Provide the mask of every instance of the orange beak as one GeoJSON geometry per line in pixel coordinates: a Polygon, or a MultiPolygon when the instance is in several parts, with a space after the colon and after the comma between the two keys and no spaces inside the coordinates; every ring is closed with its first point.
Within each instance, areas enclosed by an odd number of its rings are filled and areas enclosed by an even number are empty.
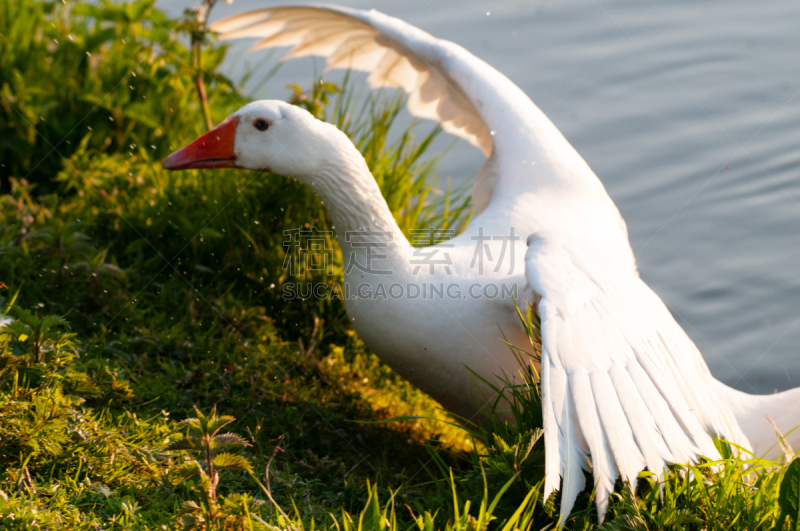
{"type": "Polygon", "coordinates": [[[178,170],[208,168],[229,168],[235,166],[234,140],[238,122],[238,117],[229,117],[213,129],[195,140],[186,146],[171,154],[163,161],[162,168],[170,170],[178,170]]]}

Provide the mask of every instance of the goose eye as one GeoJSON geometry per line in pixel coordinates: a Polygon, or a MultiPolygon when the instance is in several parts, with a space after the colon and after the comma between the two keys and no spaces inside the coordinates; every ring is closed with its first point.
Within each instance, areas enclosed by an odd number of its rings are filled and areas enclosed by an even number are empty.
{"type": "Polygon", "coordinates": [[[260,131],[265,131],[268,129],[269,125],[267,121],[263,119],[258,119],[254,121],[253,126],[260,131]]]}

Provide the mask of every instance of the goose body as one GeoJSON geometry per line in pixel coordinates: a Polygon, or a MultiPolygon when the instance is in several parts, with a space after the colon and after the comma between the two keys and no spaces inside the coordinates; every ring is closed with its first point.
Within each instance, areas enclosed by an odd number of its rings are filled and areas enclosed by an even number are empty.
{"type": "Polygon", "coordinates": [[[223,38],[259,37],[256,47],[292,46],[288,57],[325,56],[330,67],[366,71],[372,87],[400,87],[409,94],[408,107],[412,115],[437,120],[445,130],[479,147],[488,158],[472,191],[477,214],[463,233],[419,250],[400,232],[361,154],[343,133],[294,106],[271,100],[248,104],[215,129],[168,158],[163,165],[171,169],[235,166],[287,175],[314,188],[329,209],[344,256],[357,265],[346,270],[348,316],[366,344],[392,368],[459,416],[472,420],[491,395],[490,388],[479,389],[467,368],[490,380],[514,379],[520,369],[515,354],[500,339],[522,346],[528,341],[516,313],[515,300],[530,303],[540,315],[543,346],[541,367],[546,463],[545,497],[561,489],[561,514],[565,518],[585,484],[584,469],[593,475],[601,521],[617,477],[632,483],[645,467],[661,477],[667,464],[693,462],[700,456],[719,457],[711,436],[719,436],[763,455],[778,441],[766,414],[785,432],[800,424],[799,389],[757,398],[734,390],[714,379],[698,350],[654,292],[639,278],[624,222],[598,178],[542,111],[510,80],[460,46],[436,38],[401,21],[376,12],[333,7],[274,7],[227,18],[211,27],[223,38]]]}

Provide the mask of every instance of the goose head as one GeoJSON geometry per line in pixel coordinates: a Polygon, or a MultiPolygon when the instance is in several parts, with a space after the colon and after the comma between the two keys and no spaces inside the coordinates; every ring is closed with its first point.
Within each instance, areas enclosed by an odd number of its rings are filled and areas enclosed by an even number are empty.
{"type": "Polygon", "coordinates": [[[173,170],[212,168],[241,168],[284,175],[307,183],[330,163],[345,135],[333,126],[316,119],[308,112],[294,105],[275,100],[263,100],[250,103],[228,117],[215,128],[167,157],[163,163],[163,168],[173,170]]]}
{"type": "Polygon", "coordinates": [[[167,157],[162,164],[165,169],[174,170],[213,168],[240,168],[271,173],[290,177],[312,188],[327,206],[335,226],[340,230],[360,230],[367,226],[380,231],[393,231],[392,241],[400,245],[407,241],[396,223],[380,190],[363,157],[347,135],[334,126],[314,118],[310,113],[296,106],[276,100],[264,100],[250,103],[231,115],[212,130],[167,157]]]}

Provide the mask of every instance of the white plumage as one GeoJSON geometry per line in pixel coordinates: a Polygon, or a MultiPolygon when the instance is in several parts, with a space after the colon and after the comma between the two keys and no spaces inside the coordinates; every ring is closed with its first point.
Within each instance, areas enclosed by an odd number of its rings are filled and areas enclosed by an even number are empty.
{"type": "MultiPolygon", "coordinates": [[[[543,340],[541,373],[545,438],[545,498],[560,488],[562,492],[561,513],[566,518],[585,483],[584,470],[593,473],[599,515],[602,520],[617,477],[634,486],[638,473],[645,467],[662,478],[665,464],[697,461],[698,456],[718,457],[711,435],[765,453],[776,440],[765,413],[787,431],[800,421],[796,411],[797,390],[767,397],[752,397],[726,387],[712,377],[700,353],[663,304],[638,276],[624,221],[594,173],[549,120],[518,87],[499,72],[454,43],[439,40],[414,27],[383,14],[336,7],[274,7],[230,17],[211,26],[223,39],[258,37],[254,48],[292,46],[287,57],[326,56],[329,68],[350,68],[368,73],[370,87],[397,87],[407,92],[409,113],[438,121],[449,132],[480,148],[488,158],[472,191],[478,213],[465,232],[448,242],[454,273],[412,271],[410,255],[413,249],[391,219],[387,206],[355,148],[330,128],[272,102],[256,102],[236,113],[242,118],[236,138],[237,166],[278,168],[315,188],[328,205],[338,231],[356,230],[370,223],[395,235],[383,267],[392,268],[397,277],[427,282],[447,280],[466,288],[472,282],[491,282],[520,287],[539,313],[543,340]],[[307,138],[315,153],[328,150],[332,162],[312,180],[305,165],[282,159],[280,153],[258,163],[256,135],[245,121],[270,111],[285,119],[300,120],[316,134],[307,138]],[[515,245],[517,271],[479,276],[472,266],[476,238],[484,234],[508,234],[511,227],[521,238],[515,245]]],[[[478,395],[463,365],[487,377],[516,374],[516,360],[499,341],[498,327],[511,340],[525,340],[511,301],[484,300],[348,300],[348,312],[366,343],[392,367],[457,414],[470,418],[480,406],[473,399],[478,395]]],[[[378,286],[388,282],[385,278],[348,276],[345,280],[378,286]]],[[[282,148],[290,157],[306,140],[301,131],[297,142],[282,148]]],[[[343,251],[359,252],[343,242],[343,251]]],[[[498,254],[500,243],[488,242],[498,254]]]]}
{"type": "Polygon", "coordinates": [[[343,68],[370,72],[368,82],[372,88],[384,87],[401,88],[409,94],[408,109],[413,116],[439,121],[444,130],[468,141],[481,149],[488,157],[493,142],[483,121],[471,102],[440,63],[448,58],[444,49],[422,50],[413,45],[422,43],[427,35],[413,27],[374,11],[367,13],[339,8],[278,7],[248,13],[228,18],[213,25],[213,31],[223,34],[223,38],[258,37],[263,38],[253,46],[253,50],[278,46],[294,46],[285,58],[295,58],[312,55],[325,56],[328,61],[328,69],[343,68]]]}

